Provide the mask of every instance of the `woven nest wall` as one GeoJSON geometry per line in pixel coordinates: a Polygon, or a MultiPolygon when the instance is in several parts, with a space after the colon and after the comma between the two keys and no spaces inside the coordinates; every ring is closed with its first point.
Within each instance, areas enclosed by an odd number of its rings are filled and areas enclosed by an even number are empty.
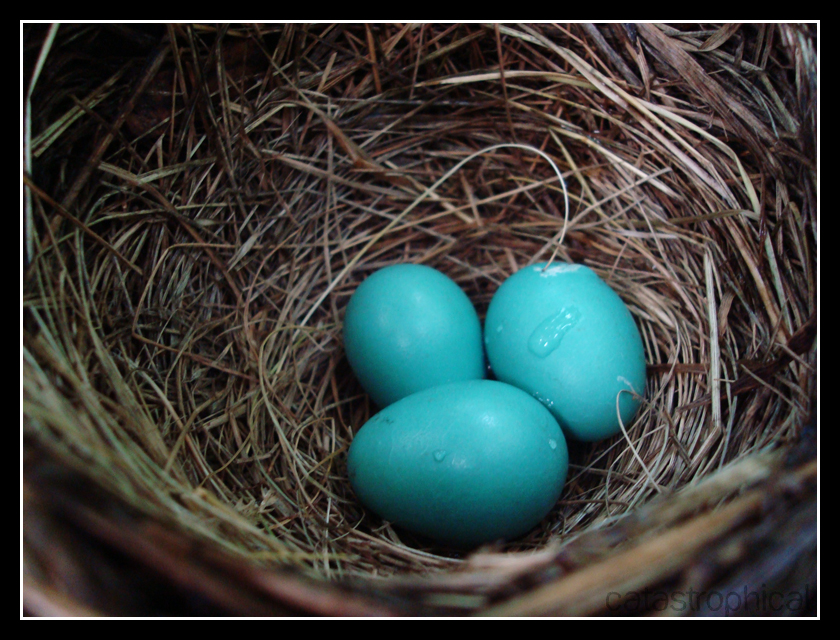
{"type": "Polygon", "coordinates": [[[353,25],[82,25],[24,25],[23,388],[23,612],[44,615],[435,615],[700,614],[709,613],[809,614],[816,612],[817,244],[816,25],[353,25]],[[622,435],[594,444],[571,443],[569,478],[560,500],[545,520],[524,538],[466,553],[440,548],[393,528],[357,503],[346,477],[345,456],[354,434],[376,410],[349,369],[342,346],[343,309],[358,284],[378,267],[401,262],[423,263],[445,272],[468,294],[482,318],[500,282],[524,265],[551,258],[591,266],[625,300],[641,332],[648,364],[648,384],[640,412],[622,435]],[[569,211],[556,173],[536,149],[554,159],[568,187],[569,211]]]}

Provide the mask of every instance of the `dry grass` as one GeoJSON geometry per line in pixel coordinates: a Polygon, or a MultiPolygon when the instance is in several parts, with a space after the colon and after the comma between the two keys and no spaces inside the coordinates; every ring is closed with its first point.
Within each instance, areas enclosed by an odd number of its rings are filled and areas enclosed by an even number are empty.
{"type": "Polygon", "coordinates": [[[572,468],[561,501],[538,530],[495,551],[541,551],[612,522],[752,454],[797,441],[816,394],[817,255],[815,38],[805,26],[638,26],[635,34],[617,25],[323,25],[173,26],[157,29],[61,25],[51,38],[33,26],[25,33],[25,56],[45,55],[27,110],[30,203],[26,209],[22,405],[25,443],[47,450],[141,512],[265,567],[284,566],[327,581],[471,569],[460,556],[402,535],[360,508],[345,478],[344,453],[354,433],[375,411],[354,379],[342,352],[342,311],[355,288],[371,271],[395,262],[420,262],[444,271],[464,289],[483,316],[497,285],[520,267],[547,258],[586,263],[624,298],[641,328],[650,369],[643,409],[621,438],[571,449],[572,468]],[[453,170],[468,155],[504,143],[528,145],[555,159],[569,188],[570,210],[566,225],[560,181],[543,157],[520,148],[495,148],[453,170]]]}

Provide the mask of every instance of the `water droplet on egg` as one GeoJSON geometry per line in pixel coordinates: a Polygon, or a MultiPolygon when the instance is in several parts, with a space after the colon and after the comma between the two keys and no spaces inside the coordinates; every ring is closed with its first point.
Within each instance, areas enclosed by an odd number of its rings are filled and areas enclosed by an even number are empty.
{"type": "Polygon", "coordinates": [[[567,263],[556,263],[549,266],[538,265],[534,266],[534,270],[539,272],[540,276],[544,278],[549,277],[553,277],[565,273],[571,273],[577,271],[583,265],[567,263]]]}
{"type": "Polygon", "coordinates": [[[446,451],[441,449],[442,450],[436,450],[433,454],[434,460],[437,462],[442,462],[445,458],[447,453],[446,451]]]}
{"type": "Polygon", "coordinates": [[[540,358],[544,358],[558,348],[562,340],[569,330],[578,324],[581,318],[581,314],[575,306],[565,307],[558,313],[543,320],[532,333],[528,341],[528,347],[529,351],[540,358]]]}
{"type": "Polygon", "coordinates": [[[535,392],[531,395],[546,407],[546,408],[551,409],[554,405],[554,401],[548,398],[541,396],[539,392],[535,392]]]}
{"type": "Polygon", "coordinates": [[[552,450],[554,450],[557,448],[557,444],[556,440],[552,439],[549,439],[549,445],[552,450]]]}
{"type": "Polygon", "coordinates": [[[626,385],[633,393],[637,393],[631,382],[626,378],[623,376],[619,375],[618,377],[617,375],[617,381],[626,385]]]}

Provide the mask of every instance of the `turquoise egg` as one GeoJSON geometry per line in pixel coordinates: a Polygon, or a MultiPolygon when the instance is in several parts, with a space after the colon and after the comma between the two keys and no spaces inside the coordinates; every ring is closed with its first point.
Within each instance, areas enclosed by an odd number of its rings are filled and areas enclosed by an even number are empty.
{"type": "Polygon", "coordinates": [[[568,469],[568,453],[565,438],[550,412],[527,393],[499,381],[473,380],[439,386],[408,396],[377,413],[358,431],[349,449],[347,463],[350,482],[359,500],[383,519],[448,546],[466,548],[501,539],[511,539],[526,533],[545,517],[560,497],[568,469]]]}
{"type": "Polygon", "coordinates": [[[484,333],[488,360],[496,378],[523,389],[548,407],[568,437],[583,441],[595,441],[620,433],[617,408],[626,427],[639,408],[646,381],[645,354],[640,334],[632,316],[623,301],[595,272],[583,265],[560,263],[540,263],[522,269],[506,280],[494,294],[486,315],[484,333]]]}
{"type": "Polygon", "coordinates": [[[352,296],[347,307],[344,322],[344,346],[349,363],[359,381],[377,405],[384,407],[417,391],[449,382],[483,378],[486,371],[479,318],[470,300],[455,282],[442,273],[428,266],[412,264],[397,264],[378,270],[365,279],[352,296]]]}

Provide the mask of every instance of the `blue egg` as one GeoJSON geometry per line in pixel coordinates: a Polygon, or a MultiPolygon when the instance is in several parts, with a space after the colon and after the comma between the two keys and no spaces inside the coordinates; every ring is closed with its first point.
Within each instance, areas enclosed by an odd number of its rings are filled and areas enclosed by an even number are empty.
{"type": "Polygon", "coordinates": [[[552,414],[530,395],[505,383],[488,380],[471,380],[434,387],[403,398],[377,413],[359,430],[351,444],[347,460],[349,479],[359,500],[383,519],[446,545],[465,548],[501,539],[511,539],[527,533],[549,513],[561,494],[568,468],[568,453],[565,438],[552,414]]]}
{"type": "Polygon", "coordinates": [[[480,321],[470,300],[455,282],[442,273],[428,266],[413,264],[397,264],[378,270],[365,279],[352,296],[347,307],[344,322],[344,342],[347,358],[357,378],[377,405],[384,407],[410,394],[434,386],[455,381],[484,378],[485,362],[482,342],[480,321]]]}
{"type": "Polygon", "coordinates": [[[548,407],[568,437],[583,441],[594,441],[610,437],[620,432],[619,414],[625,427],[637,412],[646,382],[645,354],[640,334],[632,316],[623,301],[595,272],[583,265],[560,263],[541,263],[521,269],[502,284],[492,299],[486,315],[484,333],[488,360],[496,378],[521,388],[548,407]]]}

